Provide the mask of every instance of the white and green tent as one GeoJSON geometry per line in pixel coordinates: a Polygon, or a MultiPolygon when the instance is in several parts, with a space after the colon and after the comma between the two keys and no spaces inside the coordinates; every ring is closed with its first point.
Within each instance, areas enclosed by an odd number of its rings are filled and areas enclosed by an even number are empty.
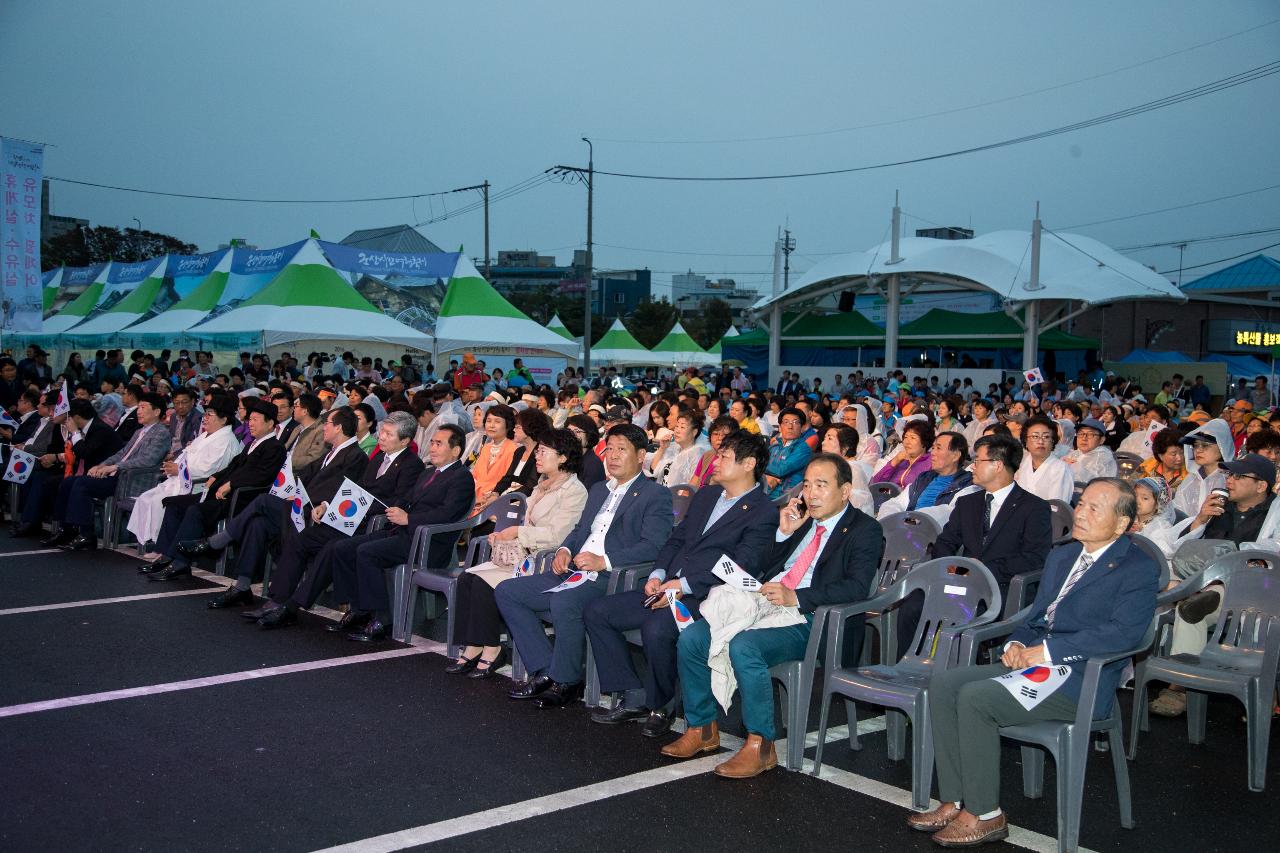
{"type": "Polygon", "coordinates": [[[50,270],[43,274],[42,287],[43,309],[44,314],[48,314],[50,310],[56,301],[59,289],[61,288],[66,269],[65,264],[54,270],[50,270]]]}
{"type": "Polygon", "coordinates": [[[547,329],[556,333],[567,339],[577,341],[561,320],[557,313],[548,323],[546,327],[547,329]]]}
{"type": "Polygon", "coordinates": [[[165,256],[150,270],[145,278],[123,294],[116,302],[71,330],[71,334],[77,338],[90,335],[113,335],[149,313],[163,289],[169,265],[169,256],[165,256]]]}
{"type": "Polygon", "coordinates": [[[116,262],[109,262],[101,268],[100,272],[84,291],[54,314],[44,319],[42,333],[47,335],[64,333],[85,320],[94,310],[102,299],[104,290],[107,285],[109,275],[116,262]]]}
{"type": "Polygon", "coordinates": [[[662,364],[673,364],[679,366],[686,366],[704,364],[708,362],[708,355],[683,328],[682,324],[677,321],[669,333],[653,349],[654,356],[662,364]]]}
{"type": "Polygon", "coordinates": [[[621,318],[617,318],[609,329],[591,349],[592,364],[635,365],[651,365],[661,363],[661,359],[641,345],[623,325],[621,318]]]}
{"type": "Polygon", "coordinates": [[[389,317],[366,300],[330,265],[314,239],[309,239],[265,288],[229,311],[188,330],[187,337],[198,339],[238,336],[259,339],[263,349],[303,341],[315,341],[333,344],[352,342],[389,344],[430,352],[433,342],[431,337],[389,317]]]}
{"type": "Polygon", "coordinates": [[[482,277],[470,259],[460,252],[441,307],[435,330],[436,347],[435,356],[438,365],[442,355],[462,351],[495,354],[558,356],[577,359],[579,351],[578,343],[538,324],[513,306],[482,277]]]}
{"type": "MultiPolygon", "coordinates": [[[[227,250],[203,279],[183,298],[164,311],[151,318],[128,327],[123,333],[135,339],[148,336],[172,336],[179,335],[207,318],[220,302],[229,277],[233,252],[227,250]]],[[[181,277],[181,271],[174,271],[175,277],[181,277]]]]}

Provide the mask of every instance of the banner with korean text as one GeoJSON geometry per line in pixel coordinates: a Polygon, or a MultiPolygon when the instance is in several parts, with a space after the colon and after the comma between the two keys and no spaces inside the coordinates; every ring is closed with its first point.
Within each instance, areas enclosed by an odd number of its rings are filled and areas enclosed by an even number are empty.
{"type": "Polygon", "coordinates": [[[3,329],[7,332],[38,332],[42,331],[43,301],[40,253],[41,231],[41,186],[43,167],[43,146],[20,140],[0,137],[0,295],[3,311],[3,329]]]}

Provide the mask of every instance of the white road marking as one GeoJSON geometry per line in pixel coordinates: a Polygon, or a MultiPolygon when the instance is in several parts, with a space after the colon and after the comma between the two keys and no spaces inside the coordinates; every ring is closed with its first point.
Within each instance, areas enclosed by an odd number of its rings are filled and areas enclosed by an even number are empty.
{"type": "Polygon", "coordinates": [[[105,598],[68,602],[0,609],[0,616],[92,606],[150,600],[184,596],[201,595],[220,592],[221,587],[196,589],[105,598]]]}

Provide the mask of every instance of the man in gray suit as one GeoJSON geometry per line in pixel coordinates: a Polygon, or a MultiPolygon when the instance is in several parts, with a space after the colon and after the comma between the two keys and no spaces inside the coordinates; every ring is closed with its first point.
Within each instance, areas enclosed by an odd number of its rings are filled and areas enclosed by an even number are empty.
{"type": "Polygon", "coordinates": [[[653,560],[670,535],[674,522],[670,490],[640,474],[649,441],[644,431],[631,423],[611,427],[606,436],[605,464],[609,479],[592,486],[580,521],[559,548],[549,573],[516,578],[497,585],[495,599],[530,676],[509,692],[512,699],[536,699],[538,707],[560,707],[581,697],[583,689],[585,644],[584,607],[606,594],[609,570],[653,560]],[[547,591],[586,572],[597,576],[571,588],[552,593],[547,591]],[[545,633],[544,620],[555,626],[554,648],[545,633]]]}
{"type": "MultiPolygon", "coordinates": [[[[123,448],[83,475],[64,478],[59,487],[54,506],[54,518],[61,522],[64,531],[79,527],[79,535],[63,546],[69,550],[93,550],[97,548],[93,514],[93,499],[110,497],[115,494],[119,472],[159,466],[169,454],[172,434],[160,423],[166,412],[165,400],[159,394],[143,393],[138,396],[136,411],[139,426],[123,448]]],[[[151,484],[138,489],[139,493],[151,484]]]]}

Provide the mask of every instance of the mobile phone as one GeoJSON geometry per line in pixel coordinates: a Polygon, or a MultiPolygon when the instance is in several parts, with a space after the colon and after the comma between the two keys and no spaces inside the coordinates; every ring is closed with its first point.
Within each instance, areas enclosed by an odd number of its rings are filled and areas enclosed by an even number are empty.
{"type": "Polygon", "coordinates": [[[808,512],[808,508],[807,503],[802,494],[798,498],[797,511],[802,515],[808,512]]]}
{"type": "Polygon", "coordinates": [[[665,597],[665,592],[659,592],[649,596],[645,599],[642,606],[645,608],[650,609],[661,599],[665,597]]]}

